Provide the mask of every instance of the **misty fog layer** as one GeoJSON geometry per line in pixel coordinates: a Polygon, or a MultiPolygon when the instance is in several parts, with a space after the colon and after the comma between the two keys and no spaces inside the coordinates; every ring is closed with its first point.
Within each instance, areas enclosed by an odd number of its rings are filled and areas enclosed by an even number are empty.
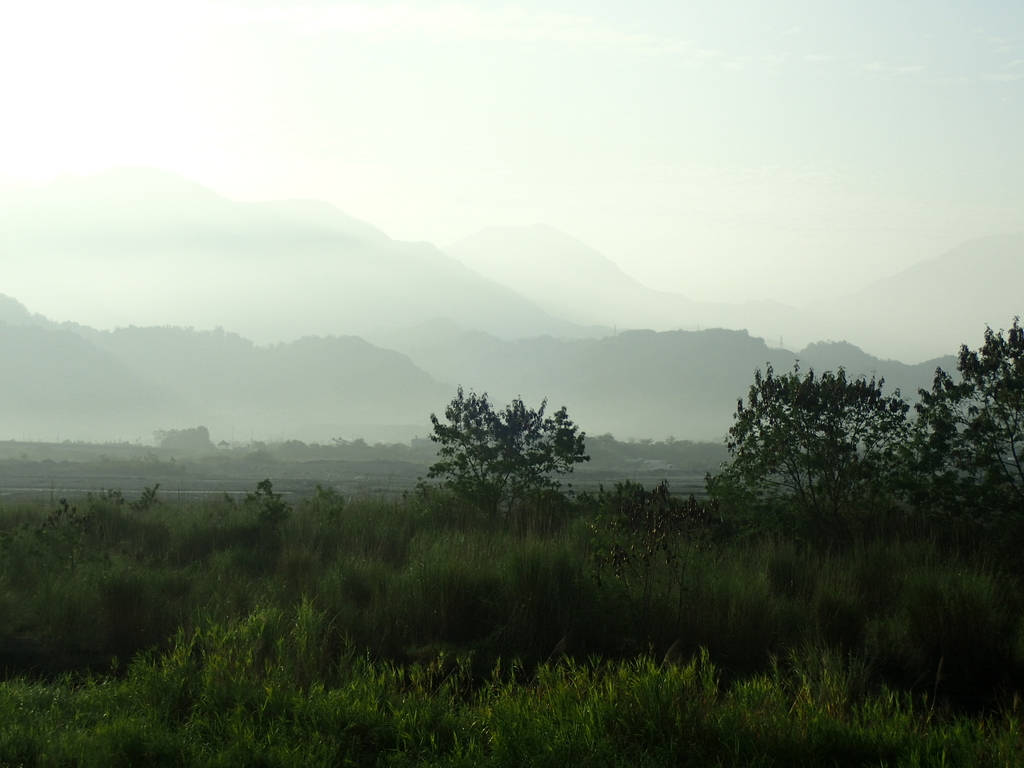
{"type": "Polygon", "coordinates": [[[564,406],[590,435],[721,440],[756,367],[833,369],[844,365],[850,374],[878,375],[908,396],[930,385],[937,359],[980,342],[986,323],[1001,328],[1020,312],[1017,287],[1024,282],[1024,234],[975,240],[840,300],[789,307],[773,303],[717,304],[690,297],[645,287],[581,241],[548,226],[488,228],[441,251],[429,243],[402,243],[322,202],[237,203],[170,173],[128,167],[85,178],[71,177],[0,199],[2,379],[0,435],[22,438],[147,439],[155,430],[206,425],[216,441],[235,434],[312,439],[425,432],[430,412],[441,411],[457,385],[506,401],[517,396],[564,406]]]}

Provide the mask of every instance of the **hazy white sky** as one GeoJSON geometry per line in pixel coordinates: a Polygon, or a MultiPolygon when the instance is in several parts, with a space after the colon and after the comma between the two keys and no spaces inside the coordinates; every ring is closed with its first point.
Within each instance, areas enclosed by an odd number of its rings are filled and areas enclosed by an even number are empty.
{"type": "Polygon", "coordinates": [[[1024,4],[1017,0],[682,2],[586,2],[214,3],[162,0],[56,2],[6,3],[0,16],[0,178],[40,182],[63,172],[92,173],[116,164],[150,165],[174,171],[238,200],[303,197],[325,199],[401,239],[428,240],[442,246],[490,224],[525,225],[543,221],[586,241],[646,283],[710,301],[769,298],[797,303],[802,295],[847,292],[972,237],[1024,230],[1024,4]]]}

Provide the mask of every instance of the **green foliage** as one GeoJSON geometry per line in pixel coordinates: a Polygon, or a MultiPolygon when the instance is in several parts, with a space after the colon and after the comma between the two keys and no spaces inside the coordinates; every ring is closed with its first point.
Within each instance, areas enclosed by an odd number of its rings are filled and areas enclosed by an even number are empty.
{"type": "Polygon", "coordinates": [[[1012,635],[1010,601],[990,575],[983,573],[959,574],[946,570],[918,569],[907,574],[900,601],[906,667],[931,681],[933,690],[942,693],[962,694],[987,680],[990,686],[999,676],[999,667],[1007,664],[1011,651],[1007,644],[1012,635]]]}
{"type": "Polygon", "coordinates": [[[444,478],[443,487],[476,504],[494,516],[503,510],[508,511],[529,496],[545,490],[556,490],[561,486],[554,476],[571,472],[575,464],[589,460],[585,452],[585,434],[579,432],[563,407],[552,416],[545,417],[546,399],[537,410],[528,409],[519,397],[501,411],[495,411],[486,395],[465,394],[460,386],[456,396],[445,409],[446,424],[431,413],[433,428],[431,439],[440,445],[437,462],[430,467],[428,478],[444,478]]]}
{"type": "Polygon", "coordinates": [[[156,496],[161,483],[157,483],[152,487],[146,486],[142,492],[139,499],[130,503],[129,506],[134,511],[146,511],[160,503],[156,496]]]}
{"type": "Polygon", "coordinates": [[[263,527],[272,530],[279,530],[292,514],[291,506],[284,500],[281,494],[274,492],[270,478],[257,482],[256,491],[246,495],[245,504],[257,510],[260,523],[263,527]]]}
{"type": "Polygon", "coordinates": [[[88,493],[87,497],[89,504],[89,508],[91,513],[112,511],[119,510],[125,505],[126,501],[122,491],[117,489],[104,489],[96,494],[88,493]]]}
{"type": "Polygon", "coordinates": [[[798,509],[802,517],[794,524],[806,527],[805,533],[819,540],[830,541],[849,534],[856,517],[879,506],[894,489],[909,431],[906,415],[910,408],[897,391],[891,396],[882,395],[883,380],[848,379],[843,369],[816,376],[813,370],[802,376],[798,364],[791,373],[777,376],[769,364],[764,375],[757,369],[746,403],[739,399],[733,426],[729,429],[728,449],[733,461],[708,482],[708,491],[740,508],[759,508],[777,513],[788,508],[798,509]]]}
{"type": "Polygon", "coordinates": [[[75,570],[79,552],[85,544],[85,537],[92,523],[92,514],[79,515],[77,506],[73,506],[63,497],[58,503],[57,507],[42,524],[38,530],[38,534],[46,543],[55,548],[66,557],[66,561],[71,570],[75,570]]]}
{"type": "Polygon", "coordinates": [[[613,492],[601,491],[596,501],[601,514],[592,526],[595,537],[594,562],[600,582],[603,575],[611,575],[621,583],[633,624],[647,631],[652,627],[656,598],[676,602],[672,624],[678,624],[682,617],[685,593],[684,581],[691,556],[695,549],[708,542],[711,529],[717,520],[718,504],[714,501],[704,505],[692,495],[686,500],[672,496],[666,480],[647,492],[641,484],[626,481],[615,485],[613,492]]]}
{"type": "Polygon", "coordinates": [[[917,489],[922,501],[947,513],[966,513],[981,517],[1011,517],[1020,522],[1024,519],[1024,331],[1016,317],[1008,332],[986,329],[983,346],[977,352],[962,345],[957,365],[959,382],[940,368],[936,372],[932,391],[921,390],[916,433],[918,460],[916,468],[920,482],[917,489]]]}
{"type": "Polygon", "coordinates": [[[213,451],[215,447],[210,438],[208,429],[204,426],[194,428],[175,430],[158,431],[154,433],[154,437],[161,448],[184,453],[200,453],[213,451]]]}
{"type": "Polygon", "coordinates": [[[1022,754],[1019,713],[1012,711],[978,720],[938,716],[925,701],[868,685],[864,660],[811,646],[796,649],[764,674],[730,682],[705,652],[686,663],[659,665],[648,657],[596,665],[564,660],[538,667],[527,685],[516,683],[515,670],[498,666],[476,681],[466,658],[445,659],[404,669],[369,661],[331,643],[330,625],[307,606],[294,613],[255,612],[233,625],[210,623],[178,637],[170,651],[139,660],[119,679],[60,680],[47,685],[14,680],[0,687],[0,763],[13,766],[300,766],[316,768],[341,765],[466,767],[579,766],[832,766],[839,768],[954,765],[964,768],[1019,765],[1022,754]]]}
{"type": "Polygon", "coordinates": [[[333,486],[324,487],[318,483],[313,495],[303,500],[302,506],[304,511],[309,511],[316,515],[320,515],[332,519],[341,515],[345,507],[345,498],[333,486]]]}
{"type": "Polygon", "coordinates": [[[807,600],[814,594],[818,573],[817,563],[811,560],[805,552],[798,552],[790,543],[780,543],[771,551],[766,564],[766,578],[773,591],[779,595],[798,600],[807,600]]]}
{"type": "MultiPolygon", "coordinates": [[[[1019,692],[1024,690],[1024,601],[1018,554],[995,565],[982,533],[962,525],[944,539],[873,514],[874,527],[857,526],[917,470],[933,487],[925,499],[944,508],[1020,516],[1024,334],[1016,321],[1008,335],[989,331],[981,351],[961,350],[960,384],[938,370],[933,393],[923,393],[915,443],[908,443],[907,405],[871,379],[757,372],[747,403],[740,402],[728,445],[734,463],[708,486],[733,507],[724,514],[775,512],[773,536],[732,539],[715,503],[673,497],[664,482],[652,489],[628,482],[595,496],[566,497],[554,477],[584,460],[583,437],[562,410],[550,418],[517,402],[496,413],[484,397],[457,393],[442,424],[432,417],[441,460],[430,469],[445,489],[400,501],[349,499],[321,485],[293,511],[267,478],[237,507],[229,497],[179,509],[156,500],[159,483],[130,504],[118,490],[88,497],[87,515],[63,499],[56,509],[0,507],[0,668],[27,676],[0,684],[0,763],[7,765],[691,765],[1015,765],[1023,762],[1019,692]],[[804,532],[827,542],[846,535],[851,546],[818,550],[779,530],[804,532]]],[[[675,444],[640,444],[636,450],[666,452],[675,444]]]]}
{"type": "Polygon", "coordinates": [[[177,508],[171,500],[140,516],[123,504],[95,514],[82,536],[73,578],[62,546],[50,546],[38,532],[50,509],[1,509],[0,664],[32,680],[0,685],[0,762],[53,765],[110,763],[339,765],[344,764],[564,764],[571,754],[575,764],[892,765],[914,749],[922,765],[946,750],[957,765],[1020,763],[1020,737],[1003,734],[998,705],[1024,689],[1024,605],[1020,578],[963,551],[943,550],[934,540],[861,543],[827,552],[769,538],[732,540],[717,536],[716,511],[699,500],[672,497],[667,488],[627,484],[565,506],[566,520],[555,530],[524,528],[514,519],[440,515],[417,500],[349,499],[339,512],[330,493],[313,494],[276,531],[273,548],[258,518],[258,499],[278,496],[269,486],[238,508],[213,498],[177,508]],[[598,587],[592,558],[621,547],[623,579],[605,562],[598,587]],[[58,680],[57,673],[89,670],[93,677],[58,680]],[[970,721],[943,712],[985,710],[970,721]]]}

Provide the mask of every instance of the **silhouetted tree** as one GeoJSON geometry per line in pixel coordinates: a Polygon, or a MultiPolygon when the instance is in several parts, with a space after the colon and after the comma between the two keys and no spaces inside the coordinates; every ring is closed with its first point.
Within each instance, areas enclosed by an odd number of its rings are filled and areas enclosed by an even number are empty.
{"type": "Polygon", "coordinates": [[[921,390],[915,434],[917,448],[919,491],[929,505],[951,513],[964,512],[976,515],[1024,517],[1024,331],[1016,317],[1007,333],[986,328],[983,346],[975,352],[963,344],[958,359],[959,381],[937,367],[932,391],[921,390]]]}
{"type": "Polygon", "coordinates": [[[727,443],[732,460],[718,476],[708,479],[710,493],[739,505],[797,509],[815,537],[830,541],[845,534],[853,516],[870,510],[878,500],[893,490],[909,434],[908,405],[897,390],[890,396],[882,395],[883,380],[848,379],[843,368],[817,376],[811,371],[802,376],[797,363],[792,372],[777,376],[769,364],[764,375],[757,369],[746,403],[740,398],[727,443]]]}
{"type": "Polygon", "coordinates": [[[431,413],[433,428],[431,440],[439,444],[438,461],[429,468],[428,478],[444,478],[442,486],[479,505],[493,515],[510,510],[526,496],[546,490],[558,490],[560,485],[555,476],[571,472],[575,464],[589,460],[585,452],[585,436],[569,418],[565,406],[551,416],[545,416],[546,399],[536,411],[526,407],[521,398],[516,398],[501,411],[495,411],[486,395],[466,394],[460,386],[456,396],[445,410],[446,424],[431,413]]]}
{"type": "Polygon", "coordinates": [[[211,440],[208,429],[204,426],[194,428],[175,430],[159,431],[155,433],[155,437],[161,448],[190,453],[214,451],[215,447],[211,440]]]}

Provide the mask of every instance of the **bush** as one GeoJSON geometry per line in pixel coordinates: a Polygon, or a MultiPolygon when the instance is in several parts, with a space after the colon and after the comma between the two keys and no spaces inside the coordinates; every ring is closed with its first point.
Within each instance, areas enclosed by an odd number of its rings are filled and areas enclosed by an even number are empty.
{"type": "Polygon", "coordinates": [[[966,513],[978,519],[1010,518],[1017,524],[1024,523],[1024,331],[1016,317],[1006,335],[986,329],[983,346],[976,352],[962,345],[958,360],[959,382],[938,367],[931,393],[921,389],[915,434],[917,453],[916,473],[918,500],[931,508],[955,515],[966,513]]]}
{"type": "Polygon", "coordinates": [[[813,540],[828,544],[848,537],[854,530],[860,515],[883,507],[896,489],[909,432],[906,414],[910,408],[897,391],[891,396],[882,395],[883,380],[848,379],[842,367],[835,373],[801,375],[798,364],[791,373],[776,376],[770,364],[763,375],[757,370],[745,404],[740,398],[727,444],[732,460],[718,476],[708,478],[708,492],[740,508],[759,508],[772,514],[788,506],[800,510],[802,532],[813,540]]]}
{"type": "Polygon", "coordinates": [[[494,410],[486,395],[465,394],[460,386],[456,396],[445,410],[446,425],[431,413],[433,432],[430,439],[441,445],[438,451],[439,461],[429,468],[428,478],[445,478],[442,486],[478,504],[495,517],[502,510],[508,512],[526,497],[561,487],[554,476],[571,472],[575,464],[589,460],[584,448],[585,434],[579,432],[563,407],[552,416],[545,418],[546,399],[537,410],[528,409],[519,397],[499,412],[494,410]]]}
{"type": "Polygon", "coordinates": [[[244,502],[257,510],[259,521],[264,528],[274,531],[278,531],[291,515],[292,511],[291,506],[283,500],[282,495],[273,491],[272,482],[268,479],[264,479],[257,484],[255,493],[247,494],[244,502]]]}

